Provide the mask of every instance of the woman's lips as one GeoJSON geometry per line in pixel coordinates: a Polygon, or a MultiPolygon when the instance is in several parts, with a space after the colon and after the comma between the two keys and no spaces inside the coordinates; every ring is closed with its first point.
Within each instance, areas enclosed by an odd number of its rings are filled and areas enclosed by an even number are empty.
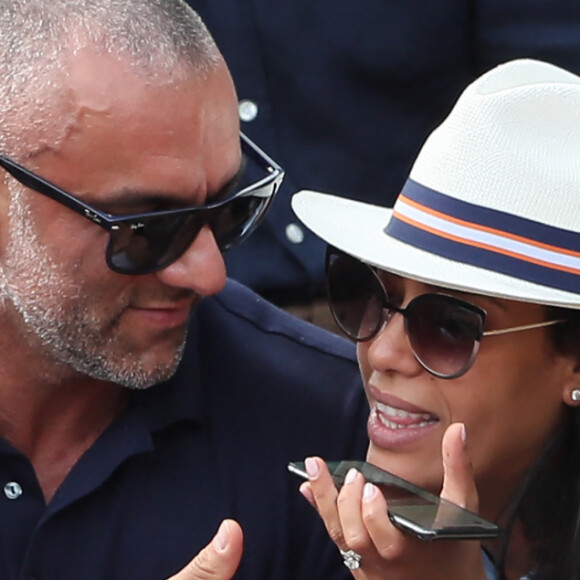
{"type": "Polygon", "coordinates": [[[391,395],[381,392],[371,387],[370,391],[373,399],[367,427],[369,437],[374,444],[384,449],[397,449],[415,443],[422,438],[428,436],[439,423],[439,419],[436,415],[391,395]]]}

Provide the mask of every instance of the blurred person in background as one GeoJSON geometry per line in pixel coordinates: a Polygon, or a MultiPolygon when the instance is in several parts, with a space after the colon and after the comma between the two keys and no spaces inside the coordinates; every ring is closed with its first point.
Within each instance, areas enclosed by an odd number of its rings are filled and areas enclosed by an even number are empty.
{"type": "Polygon", "coordinates": [[[580,3],[567,0],[413,0],[409,2],[381,0],[187,0],[203,18],[228,63],[237,88],[242,129],[265,148],[286,170],[286,179],[267,218],[250,240],[226,256],[229,274],[248,285],[268,299],[298,315],[326,327],[335,328],[324,297],[324,244],[297,221],[290,207],[291,194],[304,188],[357,197],[361,201],[392,205],[425,138],[450,110],[461,90],[481,73],[504,61],[520,57],[535,57],[580,73],[580,3]]]}

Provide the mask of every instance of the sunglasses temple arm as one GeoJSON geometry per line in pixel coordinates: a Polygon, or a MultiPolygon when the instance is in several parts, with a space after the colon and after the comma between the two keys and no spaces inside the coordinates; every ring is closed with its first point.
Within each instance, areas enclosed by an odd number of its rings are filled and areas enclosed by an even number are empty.
{"type": "Polygon", "coordinates": [[[108,215],[90,206],[81,200],[76,198],[70,194],[44,179],[36,175],[14,162],[4,157],[0,156],[0,165],[15,179],[24,186],[53,200],[65,206],[71,210],[110,231],[110,220],[108,215]]]}
{"type": "Polygon", "coordinates": [[[490,336],[506,334],[508,333],[521,331],[539,328],[546,327],[566,322],[566,319],[558,319],[556,320],[545,321],[537,323],[502,329],[486,331],[482,333],[482,336],[490,336]]]}

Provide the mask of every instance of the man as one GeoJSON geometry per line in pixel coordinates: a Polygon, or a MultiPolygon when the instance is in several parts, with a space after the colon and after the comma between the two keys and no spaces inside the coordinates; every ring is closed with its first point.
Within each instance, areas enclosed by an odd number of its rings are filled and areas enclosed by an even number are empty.
{"type": "MultiPolygon", "coordinates": [[[[178,572],[211,538],[224,518],[234,518],[244,529],[244,553],[236,579],[344,578],[347,573],[311,507],[298,496],[298,483],[286,470],[286,462],[316,453],[328,458],[363,457],[365,408],[351,345],[285,315],[227,278],[221,251],[242,240],[261,219],[279,184],[283,171],[239,132],[236,93],[224,61],[198,17],[180,0],[0,0],[0,205],[1,371],[0,392],[0,482],[0,578],[163,580],[178,572]]],[[[212,546],[241,551],[241,533],[236,523],[225,523],[212,546]]]]}

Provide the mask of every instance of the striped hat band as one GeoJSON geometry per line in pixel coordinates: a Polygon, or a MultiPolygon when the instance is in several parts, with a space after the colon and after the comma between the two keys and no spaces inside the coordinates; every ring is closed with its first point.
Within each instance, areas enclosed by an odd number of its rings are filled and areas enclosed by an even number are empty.
{"type": "Polygon", "coordinates": [[[418,248],[455,261],[466,263],[565,291],[578,292],[580,281],[580,234],[486,207],[479,206],[438,192],[409,179],[398,198],[390,221],[384,231],[390,236],[418,248]]]}

